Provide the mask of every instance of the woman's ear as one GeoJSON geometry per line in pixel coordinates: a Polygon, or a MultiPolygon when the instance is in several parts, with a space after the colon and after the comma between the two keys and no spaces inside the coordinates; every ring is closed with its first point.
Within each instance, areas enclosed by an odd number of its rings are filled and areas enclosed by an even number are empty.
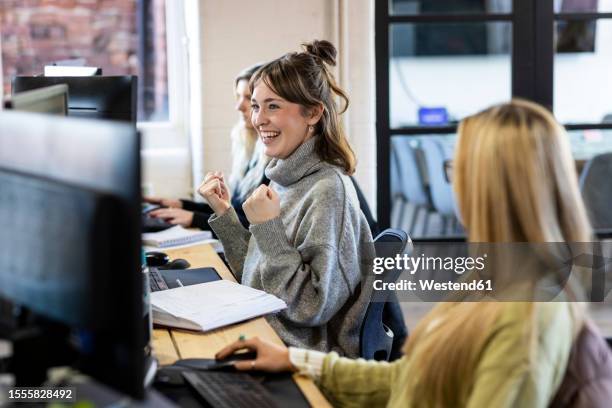
{"type": "Polygon", "coordinates": [[[308,125],[314,125],[318,123],[321,118],[323,114],[324,109],[323,104],[319,104],[319,105],[309,109],[307,116],[307,121],[308,125]]]}

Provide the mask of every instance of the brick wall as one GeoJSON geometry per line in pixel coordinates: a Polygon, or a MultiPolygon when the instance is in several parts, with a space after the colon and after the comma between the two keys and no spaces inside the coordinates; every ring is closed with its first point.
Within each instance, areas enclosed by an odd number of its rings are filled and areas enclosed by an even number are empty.
{"type": "Polygon", "coordinates": [[[17,74],[26,75],[41,74],[45,64],[51,61],[74,58],[86,58],[86,65],[102,67],[104,75],[137,74],[138,69],[137,8],[137,0],[0,0],[0,33],[2,37],[3,81],[5,94],[10,93],[10,79],[17,74]]]}

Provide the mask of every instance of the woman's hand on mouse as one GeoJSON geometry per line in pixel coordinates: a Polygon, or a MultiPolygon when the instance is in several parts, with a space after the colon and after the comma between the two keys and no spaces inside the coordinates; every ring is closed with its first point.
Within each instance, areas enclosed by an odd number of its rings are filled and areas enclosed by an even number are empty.
{"type": "Polygon", "coordinates": [[[238,371],[247,371],[254,370],[272,372],[298,371],[290,362],[288,348],[282,345],[278,345],[258,338],[258,336],[243,340],[239,340],[227,346],[218,352],[215,356],[216,359],[224,359],[239,350],[245,349],[256,352],[257,358],[254,360],[236,361],[234,365],[238,371]]]}
{"type": "Polygon", "coordinates": [[[194,213],[190,211],[185,210],[176,208],[164,208],[151,211],[150,214],[152,217],[159,218],[163,219],[169,223],[175,225],[180,225],[184,227],[190,227],[192,224],[194,213]]]}
{"type": "Polygon", "coordinates": [[[225,183],[223,174],[220,172],[209,172],[198,189],[198,193],[206,200],[217,216],[223,215],[231,206],[229,191],[225,183]]]}
{"type": "Polygon", "coordinates": [[[242,206],[246,216],[250,224],[261,224],[280,216],[280,199],[277,193],[270,187],[262,184],[254,191],[248,199],[244,202],[242,206]]]}

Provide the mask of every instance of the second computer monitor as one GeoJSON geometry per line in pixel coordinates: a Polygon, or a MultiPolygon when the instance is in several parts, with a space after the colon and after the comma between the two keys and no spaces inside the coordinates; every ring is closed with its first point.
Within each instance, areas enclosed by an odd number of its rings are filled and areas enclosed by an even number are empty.
{"type": "Polygon", "coordinates": [[[64,84],[55,85],[17,93],[13,95],[5,100],[4,107],[9,109],[37,113],[42,113],[53,114],[63,116],[67,116],[68,104],[68,86],[64,84]]]}
{"type": "Polygon", "coordinates": [[[12,84],[12,92],[17,93],[58,84],[67,84],[69,96],[68,103],[68,116],[87,118],[116,120],[136,123],[137,107],[137,76],[101,76],[79,77],[54,77],[32,76],[16,76],[12,84]]]}

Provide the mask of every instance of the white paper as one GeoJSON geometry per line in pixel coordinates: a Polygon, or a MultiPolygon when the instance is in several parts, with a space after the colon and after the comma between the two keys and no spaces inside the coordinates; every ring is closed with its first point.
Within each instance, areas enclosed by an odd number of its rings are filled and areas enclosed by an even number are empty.
{"type": "Polygon", "coordinates": [[[200,231],[188,230],[178,225],[162,231],[142,234],[142,244],[163,248],[172,247],[195,243],[199,243],[203,241],[212,239],[212,232],[208,231],[200,231]]]}
{"type": "Polygon", "coordinates": [[[206,331],[270,313],[274,313],[287,307],[285,302],[265,292],[225,280],[217,281],[165,290],[151,293],[151,303],[153,307],[153,318],[155,323],[176,327],[189,328],[197,330],[206,331]]]}

